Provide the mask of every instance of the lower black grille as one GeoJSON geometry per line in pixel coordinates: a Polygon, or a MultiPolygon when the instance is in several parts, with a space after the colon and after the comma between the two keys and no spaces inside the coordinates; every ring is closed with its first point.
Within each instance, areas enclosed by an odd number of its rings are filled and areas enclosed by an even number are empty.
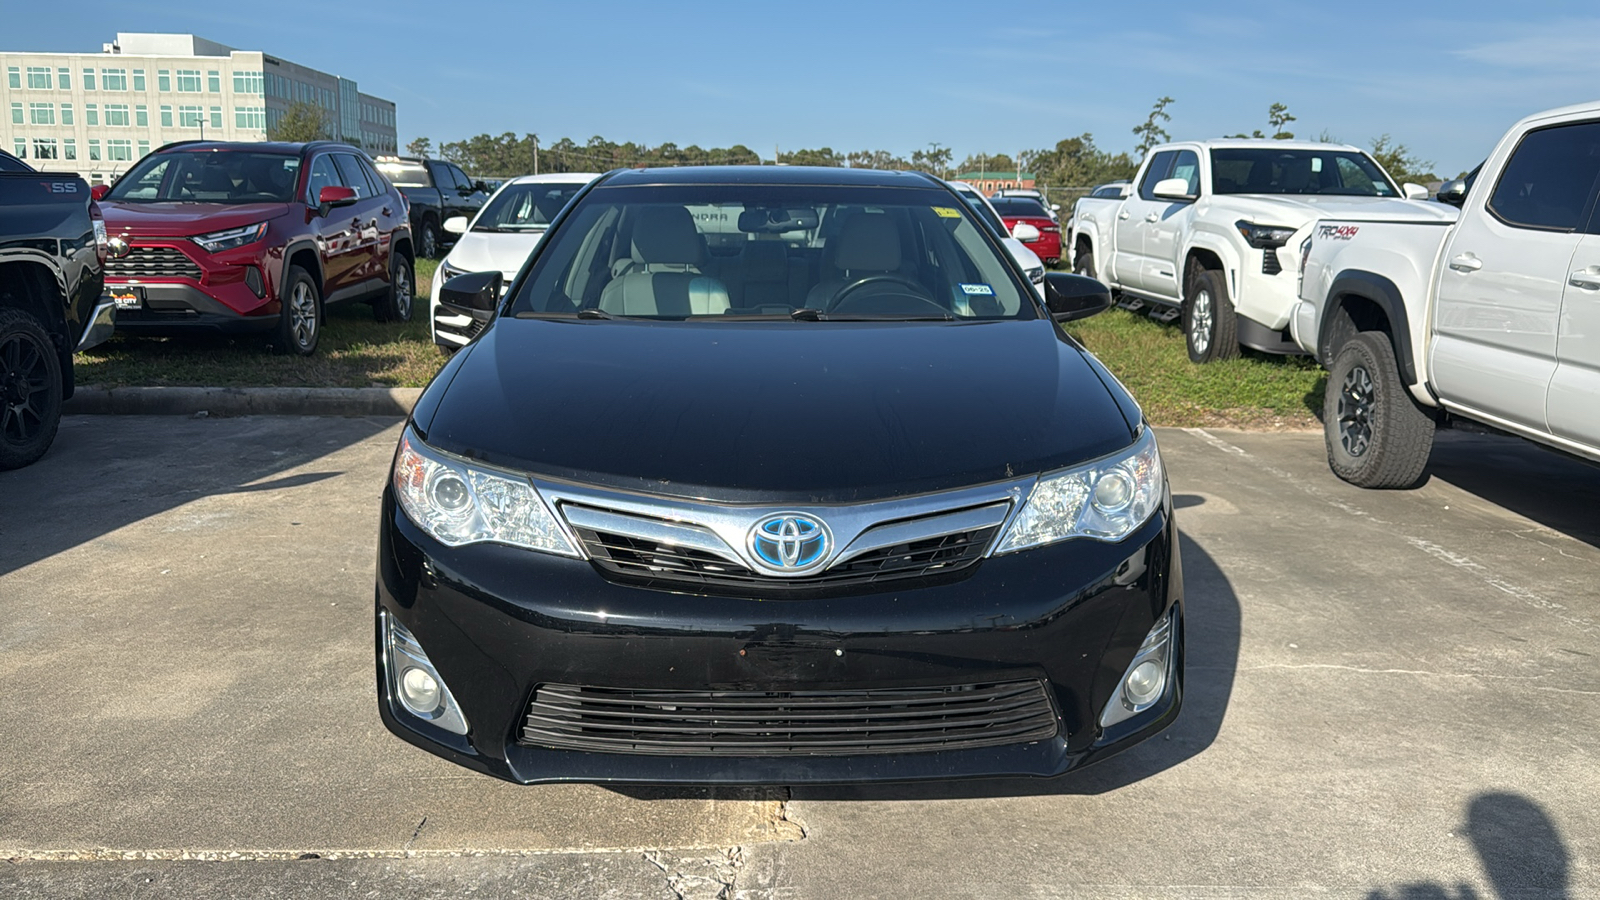
{"type": "Polygon", "coordinates": [[[1264,252],[1262,270],[1263,274],[1270,275],[1274,275],[1279,274],[1282,270],[1282,266],[1275,249],[1266,249],[1264,252]]]}
{"type": "Polygon", "coordinates": [[[151,278],[186,278],[197,281],[202,277],[200,267],[178,249],[169,247],[133,247],[128,256],[119,258],[114,257],[107,260],[106,275],[111,278],[146,279],[151,278]]]}
{"type": "Polygon", "coordinates": [[[690,586],[704,593],[777,596],[818,595],[841,589],[855,590],[881,584],[956,575],[978,564],[997,530],[995,526],[899,544],[865,553],[833,566],[819,574],[795,578],[765,576],[715,554],[631,536],[580,528],[575,529],[595,565],[610,579],[626,583],[675,588],[690,586]]]}
{"type": "Polygon", "coordinates": [[[538,686],[519,739],[522,744],[560,749],[643,754],[751,756],[872,754],[963,749],[1046,740],[1058,734],[1058,720],[1042,681],[1030,680],[954,686],[838,691],[681,691],[620,689],[551,684],[538,686]]]}

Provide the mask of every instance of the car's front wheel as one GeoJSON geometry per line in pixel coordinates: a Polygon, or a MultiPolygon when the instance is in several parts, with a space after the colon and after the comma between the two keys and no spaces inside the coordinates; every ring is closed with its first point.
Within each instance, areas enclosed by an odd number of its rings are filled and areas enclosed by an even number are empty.
{"type": "Polygon", "coordinates": [[[63,388],[59,357],[49,335],[34,316],[17,309],[0,309],[0,471],[21,468],[41,459],[51,445],[59,427],[63,401],[63,388]]]}
{"type": "Polygon", "coordinates": [[[1221,272],[1213,269],[1197,270],[1191,277],[1182,310],[1182,319],[1189,357],[1194,364],[1238,357],[1239,351],[1236,315],[1221,272]]]}
{"type": "Polygon", "coordinates": [[[1355,334],[1337,352],[1328,375],[1323,414],[1326,445],[1330,468],[1341,479],[1364,488],[1407,488],[1419,482],[1429,458],[1435,430],[1435,418],[1415,401],[1401,380],[1398,365],[1388,335],[1372,331],[1355,334]]]}
{"type": "Polygon", "coordinates": [[[274,349],[281,353],[308,356],[315,352],[320,336],[320,326],[322,321],[320,292],[315,282],[307,272],[298,266],[291,266],[288,270],[283,290],[279,324],[274,339],[274,349]]]}
{"type": "Polygon", "coordinates": [[[437,257],[439,246],[438,226],[432,217],[427,217],[422,223],[418,237],[419,253],[423,258],[432,259],[437,257]]]}
{"type": "Polygon", "coordinates": [[[1091,248],[1085,244],[1081,244],[1076,248],[1073,260],[1073,270],[1075,274],[1092,278],[1096,277],[1093,255],[1091,248]]]}

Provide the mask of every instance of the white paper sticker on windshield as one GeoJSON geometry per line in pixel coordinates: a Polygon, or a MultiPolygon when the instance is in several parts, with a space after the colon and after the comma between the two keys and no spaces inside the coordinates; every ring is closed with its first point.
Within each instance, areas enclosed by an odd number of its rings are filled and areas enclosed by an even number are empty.
{"type": "Polygon", "coordinates": [[[966,295],[974,295],[993,296],[994,292],[988,284],[969,284],[963,283],[959,286],[966,295]]]}

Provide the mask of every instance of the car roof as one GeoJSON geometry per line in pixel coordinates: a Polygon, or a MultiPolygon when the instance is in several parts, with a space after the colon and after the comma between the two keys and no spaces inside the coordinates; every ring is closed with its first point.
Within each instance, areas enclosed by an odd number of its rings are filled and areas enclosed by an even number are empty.
{"type": "Polygon", "coordinates": [[[585,184],[599,177],[600,173],[565,172],[567,173],[549,173],[519,176],[507,180],[505,184],[548,183],[580,183],[585,184]]]}
{"type": "Polygon", "coordinates": [[[228,151],[249,151],[299,154],[305,151],[323,148],[338,149],[363,153],[360,149],[346,143],[337,141],[287,142],[264,141],[260,142],[216,141],[191,140],[170,143],[159,147],[155,152],[183,151],[187,152],[228,151]]]}
{"type": "Polygon", "coordinates": [[[757,166],[696,166],[626,169],[612,171],[603,184],[608,187],[658,185],[809,185],[916,188],[943,187],[942,183],[925,173],[908,171],[893,171],[832,167],[786,166],[761,165],[757,166]]]}

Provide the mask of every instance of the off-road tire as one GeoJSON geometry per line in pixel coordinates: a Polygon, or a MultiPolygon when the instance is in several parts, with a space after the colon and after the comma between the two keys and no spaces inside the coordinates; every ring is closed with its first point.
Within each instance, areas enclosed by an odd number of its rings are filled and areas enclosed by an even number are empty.
{"type": "Polygon", "coordinates": [[[1240,351],[1237,334],[1237,318],[1221,271],[1213,269],[1198,269],[1189,277],[1181,317],[1189,359],[1198,364],[1239,357],[1240,351]]]}
{"type": "Polygon", "coordinates": [[[315,352],[319,341],[323,316],[321,292],[315,280],[300,266],[289,266],[281,292],[282,301],[279,322],[273,338],[274,351],[288,355],[309,356],[315,352]]]}
{"type": "Polygon", "coordinates": [[[1430,455],[1436,424],[1434,416],[1415,401],[1402,381],[1390,338],[1382,332],[1368,331],[1355,334],[1337,350],[1329,370],[1323,413],[1325,440],[1330,468],[1339,478],[1363,488],[1410,488],[1420,481],[1430,455]]]}
{"type": "Polygon", "coordinates": [[[58,431],[64,397],[60,356],[48,333],[33,315],[18,309],[0,309],[0,470],[18,469],[37,461],[48,451],[58,431]]]}
{"type": "Polygon", "coordinates": [[[1097,277],[1095,270],[1093,254],[1091,248],[1084,244],[1079,244],[1075,250],[1073,258],[1073,273],[1093,278],[1097,277]]]}
{"type": "Polygon", "coordinates": [[[431,259],[438,258],[440,249],[439,232],[439,226],[431,215],[423,219],[418,237],[418,252],[421,257],[431,259]]]}
{"type": "Polygon", "coordinates": [[[390,263],[390,289],[384,296],[372,303],[375,319],[380,322],[407,322],[411,319],[416,302],[414,268],[408,258],[402,253],[392,252],[390,263]]]}

